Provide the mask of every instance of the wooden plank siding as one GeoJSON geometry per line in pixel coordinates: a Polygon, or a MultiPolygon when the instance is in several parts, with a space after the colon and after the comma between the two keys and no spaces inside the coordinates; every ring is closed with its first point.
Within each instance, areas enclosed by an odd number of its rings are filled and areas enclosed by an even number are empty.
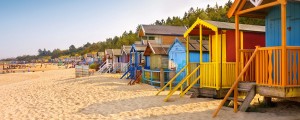
{"type": "Polygon", "coordinates": [[[183,36],[161,36],[163,46],[164,45],[171,45],[175,40],[177,37],[179,40],[183,40],[184,39],[183,36]]]}

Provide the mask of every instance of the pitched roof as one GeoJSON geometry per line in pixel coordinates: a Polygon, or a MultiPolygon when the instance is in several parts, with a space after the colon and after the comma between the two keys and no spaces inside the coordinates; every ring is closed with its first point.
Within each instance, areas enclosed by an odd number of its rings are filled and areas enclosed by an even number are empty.
{"type": "Polygon", "coordinates": [[[142,45],[136,44],[138,45],[134,44],[131,46],[131,51],[130,49],[131,53],[133,49],[134,50],[137,52],[144,52],[146,47],[146,45],[142,45]]]}
{"type": "Polygon", "coordinates": [[[186,30],[186,27],[182,26],[174,26],[158,25],[141,25],[140,31],[141,30],[142,30],[145,36],[146,35],[167,35],[178,36],[182,36],[186,30]]]}
{"type": "MultiPolygon", "coordinates": [[[[247,1],[239,0],[235,0],[233,4],[231,6],[227,13],[227,17],[230,18],[236,14],[236,13],[239,8],[242,9],[239,11],[242,11],[250,8],[254,8],[254,5],[250,2],[252,1],[246,0],[247,1]],[[242,5],[244,6],[241,6],[242,5]]],[[[263,18],[267,15],[270,8],[272,8],[272,6],[269,6],[271,7],[264,8],[242,14],[238,15],[241,16],[243,16],[257,18],[263,18]]],[[[260,4],[260,6],[270,3],[274,3],[277,2],[277,3],[273,5],[274,6],[278,5],[281,3],[276,1],[278,0],[263,0],[260,4]]],[[[300,2],[300,0],[288,0],[286,1],[296,2],[300,2]]],[[[287,4],[289,4],[288,2],[287,4]]]]}
{"type": "Polygon", "coordinates": [[[112,49],[113,55],[116,56],[121,56],[121,49],[112,49]]]}
{"type": "MultiPolygon", "coordinates": [[[[216,21],[204,20],[204,21],[213,25],[220,29],[224,29],[233,30],[235,29],[235,23],[222,22],[216,21]]],[[[239,29],[242,31],[246,31],[261,32],[265,32],[265,26],[254,25],[244,24],[240,24],[239,29]]]]}
{"type": "Polygon", "coordinates": [[[105,49],[105,54],[113,54],[113,53],[112,49],[105,49]]]}
{"type": "Polygon", "coordinates": [[[129,54],[130,52],[131,46],[128,46],[124,45],[123,44],[121,53],[124,54],[122,53],[129,54]]]}
{"type": "Polygon", "coordinates": [[[164,45],[152,43],[148,43],[148,44],[145,51],[144,55],[147,56],[148,56],[152,53],[156,55],[166,55],[168,54],[168,50],[170,46],[171,45],[164,45]],[[149,51],[150,50],[152,51],[149,51]]]}
{"type": "Polygon", "coordinates": [[[134,44],[138,45],[142,45],[142,41],[135,41],[134,44]]]}
{"type": "MultiPolygon", "coordinates": [[[[203,31],[202,32],[203,35],[212,34],[210,33],[214,31],[225,30],[235,30],[235,23],[221,22],[218,21],[202,20],[198,18],[188,30],[184,33],[184,37],[187,37],[189,35],[199,35],[200,31],[200,27],[202,27],[203,31]]],[[[261,33],[265,32],[265,26],[254,25],[240,24],[240,31],[258,32],[262,32],[261,33]]]]}
{"type": "Polygon", "coordinates": [[[158,44],[156,42],[158,41],[154,40],[142,40],[142,43],[145,45],[147,45],[148,41],[149,43],[158,44]]]}

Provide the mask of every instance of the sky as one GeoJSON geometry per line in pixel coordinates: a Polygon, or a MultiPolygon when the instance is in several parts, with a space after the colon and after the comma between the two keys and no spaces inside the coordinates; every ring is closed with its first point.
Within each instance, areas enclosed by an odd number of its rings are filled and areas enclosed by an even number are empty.
{"type": "Polygon", "coordinates": [[[0,58],[16,57],[22,55],[37,55],[38,49],[43,49],[52,50],[57,48],[62,49],[68,49],[70,45],[75,45],[75,47],[79,47],[88,42],[92,43],[95,42],[103,41],[107,38],[121,35],[125,31],[131,30],[135,32],[136,28],[139,24],[152,24],[157,20],[166,19],[167,17],[178,16],[182,17],[191,7],[206,8],[207,4],[214,5],[223,5],[229,0],[0,0],[0,58]]]}

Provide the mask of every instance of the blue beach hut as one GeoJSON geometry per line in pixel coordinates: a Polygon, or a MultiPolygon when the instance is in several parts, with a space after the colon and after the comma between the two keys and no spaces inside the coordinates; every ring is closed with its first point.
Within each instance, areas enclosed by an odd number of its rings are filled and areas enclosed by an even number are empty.
{"type": "MultiPolygon", "coordinates": [[[[177,74],[185,65],[186,67],[186,44],[187,44],[185,40],[180,40],[176,39],[172,45],[170,47],[168,51],[169,59],[169,69],[174,70],[177,74]]],[[[197,67],[200,61],[199,44],[199,40],[190,40],[189,43],[189,53],[191,57],[190,58],[191,65],[190,65],[192,69],[197,67]]],[[[203,52],[202,56],[203,58],[203,62],[208,62],[210,58],[208,40],[203,40],[203,43],[202,48],[203,52]]],[[[180,82],[186,75],[185,71],[184,73],[183,71],[176,79],[176,83],[180,82]]],[[[190,78],[197,77],[195,76],[194,76],[190,78]]]]}

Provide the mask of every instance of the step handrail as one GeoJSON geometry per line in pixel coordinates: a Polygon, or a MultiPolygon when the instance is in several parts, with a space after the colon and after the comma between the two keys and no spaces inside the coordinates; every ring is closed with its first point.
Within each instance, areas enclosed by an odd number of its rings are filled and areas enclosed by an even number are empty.
{"type": "MultiPolygon", "coordinates": [[[[175,79],[186,69],[189,64],[188,64],[182,68],[169,82],[162,88],[157,92],[156,96],[160,94],[160,93],[166,89],[166,87],[170,85],[171,86],[175,79]]],[[[170,88],[171,90],[171,87],[170,88]]]]}
{"type": "Polygon", "coordinates": [[[192,88],[194,84],[196,84],[199,79],[200,81],[201,75],[199,75],[186,89],[184,91],[180,93],[180,97],[184,97],[182,96],[186,94],[184,93],[186,93],[192,88]]]}
{"type": "Polygon", "coordinates": [[[200,67],[200,65],[196,68],[187,76],[176,85],[173,90],[171,90],[167,96],[164,100],[164,101],[168,101],[168,99],[172,96],[174,92],[178,90],[180,88],[181,88],[184,83],[188,80],[189,80],[189,78],[197,72],[200,67]]]}
{"type": "Polygon", "coordinates": [[[106,63],[106,61],[104,61],[100,66],[101,69],[106,63]]]}
{"type": "MultiPolygon", "coordinates": [[[[214,112],[212,117],[214,117],[212,118],[216,117],[218,113],[228,98],[233,91],[237,86],[239,82],[239,78],[240,80],[241,78],[247,70],[255,57],[256,57],[257,52],[259,51],[258,48],[259,47],[257,47],[247,63],[243,68],[241,72],[237,78],[236,79],[234,83],[226,95],[222,101],[219,105],[215,112],[214,112]]],[[[237,98],[236,100],[237,96],[235,94],[234,96],[234,100],[236,104],[237,98]]]]}
{"type": "Polygon", "coordinates": [[[103,72],[103,71],[106,67],[107,63],[106,65],[107,61],[105,61],[100,65],[99,70],[100,73],[103,72]]]}
{"type": "Polygon", "coordinates": [[[125,66],[122,68],[121,69],[126,72],[128,69],[130,65],[130,62],[127,62],[125,66]]]}

